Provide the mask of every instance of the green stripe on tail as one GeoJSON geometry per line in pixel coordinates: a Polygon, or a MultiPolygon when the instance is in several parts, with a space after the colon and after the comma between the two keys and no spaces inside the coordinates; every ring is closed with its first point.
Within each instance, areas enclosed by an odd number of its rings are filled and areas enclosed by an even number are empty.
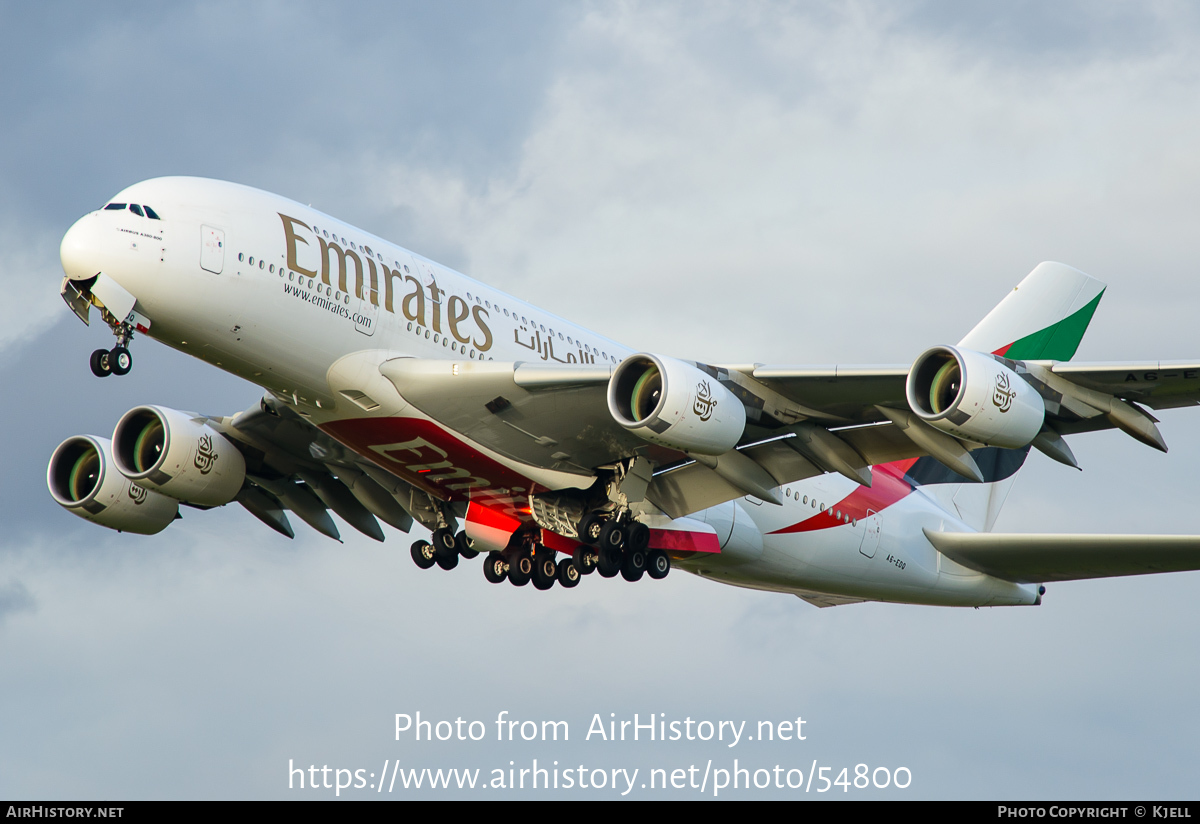
{"type": "Polygon", "coordinates": [[[1092,301],[1068,317],[1046,328],[1017,340],[1000,353],[1005,357],[1014,360],[1047,360],[1068,361],[1074,356],[1089,325],[1096,309],[1104,293],[1103,288],[1092,301]]]}

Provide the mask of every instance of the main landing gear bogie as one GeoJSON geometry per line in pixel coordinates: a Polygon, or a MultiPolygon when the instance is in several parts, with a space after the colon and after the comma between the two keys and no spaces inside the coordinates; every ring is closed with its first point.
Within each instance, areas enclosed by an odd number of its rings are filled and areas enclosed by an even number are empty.
{"type": "MultiPolygon", "coordinates": [[[[642,523],[599,519],[599,528],[592,530],[599,546],[588,543],[579,545],[570,558],[560,557],[558,553],[539,544],[530,544],[518,549],[488,552],[483,563],[484,577],[490,583],[497,584],[506,580],[515,586],[522,587],[532,582],[536,589],[545,591],[553,588],[556,582],[565,588],[577,587],[583,576],[599,570],[601,577],[612,578],[618,575],[630,582],[640,580],[645,574],[654,579],[666,578],[671,566],[670,557],[661,549],[648,549],[649,529],[642,523]]],[[[447,527],[433,531],[430,541],[418,540],[412,544],[411,555],[418,568],[427,569],[437,566],[447,571],[456,568],[461,558],[472,559],[480,554],[464,531],[456,534],[447,527]]]]}
{"type": "Polygon", "coordinates": [[[460,558],[473,559],[480,553],[472,547],[472,542],[464,532],[455,533],[446,527],[434,531],[431,536],[431,541],[418,540],[411,545],[411,555],[418,568],[428,569],[436,565],[447,571],[456,568],[460,558]]]}
{"type": "Polygon", "coordinates": [[[629,519],[628,514],[605,517],[602,513],[594,512],[582,518],[579,527],[579,537],[594,547],[581,547],[576,553],[576,558],[582,558],[584,563],[576,562],[584,574],[597,569],[603,577],[610,578],[620,574],[626,581],[636,581],[648,572],[653,579],[663,579],[669,573],[671,564],[669,556],[661,549],[649,550],[650,530],[644,523],[629,519]]]}

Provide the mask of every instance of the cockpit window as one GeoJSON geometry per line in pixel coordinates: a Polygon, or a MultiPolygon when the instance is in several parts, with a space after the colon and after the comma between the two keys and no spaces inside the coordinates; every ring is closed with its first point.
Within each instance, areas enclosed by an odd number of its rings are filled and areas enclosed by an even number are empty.
{"type": "Polygon", "coordinates": [[[141,218],[145,216],[140,205],[136,204],[129,204],[129,210],[141,218]]]}
{"type": "Polygon", "coordinates": [[[126,210],[126,204],[122,203],[110,203],[105,206],[105,210],[126,210]]]}
{"type": "Polygon", "coordinates": [[[162,220],[153,209],[147,205],[143,206],[147,217],[154,220],[162,220]]]}

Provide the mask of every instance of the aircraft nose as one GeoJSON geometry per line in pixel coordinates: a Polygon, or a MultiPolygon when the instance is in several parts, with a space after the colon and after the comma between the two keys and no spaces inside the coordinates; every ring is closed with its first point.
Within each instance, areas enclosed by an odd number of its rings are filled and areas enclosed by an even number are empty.
{"type": "Polygon", "coordinates": [[[97,238],[96,223],[93,215],[88,215],[78,220],[65,234],[60,246],[60,258],[64,272],[71,280],[83,280],[94,276],[101,270],[96,260],[99,249],[96,242],[97,238]]]}

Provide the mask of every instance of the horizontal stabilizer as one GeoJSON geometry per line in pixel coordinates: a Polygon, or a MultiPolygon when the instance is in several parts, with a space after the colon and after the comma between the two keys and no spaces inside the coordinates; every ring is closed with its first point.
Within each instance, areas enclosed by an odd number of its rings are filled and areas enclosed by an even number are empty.
{"type": "Polygon", "coordinates": [[[1196,570],[1200,569],[1200,536],[1144,535],[953,533],[937,532],[926,529],[924,534],[938,550],[954,561],[988,575],[1018,583],[1039,583],[1196,570]]]}

